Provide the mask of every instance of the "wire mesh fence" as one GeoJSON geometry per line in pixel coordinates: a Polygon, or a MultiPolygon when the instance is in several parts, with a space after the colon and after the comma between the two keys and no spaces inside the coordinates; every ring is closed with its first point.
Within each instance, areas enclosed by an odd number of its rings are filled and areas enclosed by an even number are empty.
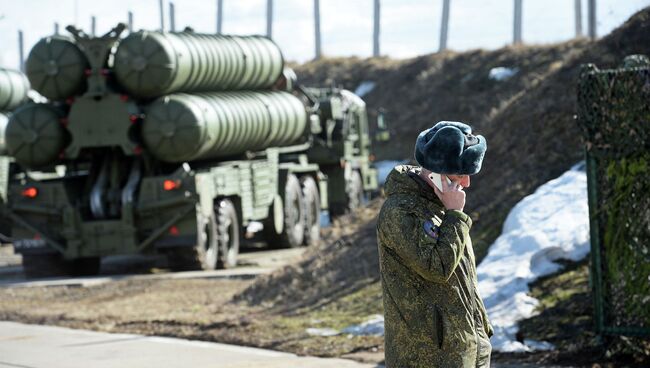
{"type": "Polygon", "coordinates": [[[578,123],[583,133],[586,147],[591,233],[592,280],[594,299],[596,328],[600,334],[639,336],[650,336],[650,179],[650,84],[650,62],[646,56],[634,55],[626,57],[621,68],[613,70],[599,70],[591,63],[583,67],[578,87],[578,123]]]}

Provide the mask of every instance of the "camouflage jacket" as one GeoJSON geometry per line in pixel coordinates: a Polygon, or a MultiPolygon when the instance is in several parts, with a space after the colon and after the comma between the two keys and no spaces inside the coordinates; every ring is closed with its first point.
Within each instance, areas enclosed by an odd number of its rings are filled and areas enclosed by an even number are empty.
{"type": "Polygon", "coordinates": [[[430,187],[416,173],[418,168],[404,165],[396,167],[388,176],[385,186],[387,198],[379,215],[377,227],[385,319],[385,352],[387,368],[422,367],[489,367],[491,348],[489,337],[493,334],[482,300],[478,292],[475,259],[469,233],[472,222],[467,214],[454,210],[447,211],[430,187]]]}

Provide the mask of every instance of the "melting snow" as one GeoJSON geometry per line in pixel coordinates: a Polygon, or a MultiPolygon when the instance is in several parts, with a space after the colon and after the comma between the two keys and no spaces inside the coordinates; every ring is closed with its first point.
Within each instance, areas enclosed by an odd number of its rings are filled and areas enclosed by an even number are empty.
{"type": "Polygon", "coordinates": [[[374,163],[375,168],[377,168],[378,174],[378,183],[383,186],[387,177],[396,165],[397,166],[406,163],[405,161],[386,160],[384,161],[378,161],[374,163]]]}
{"type": "Polygon", "coordinates": [[[516,341],[517,322],[534,315],[538,300],[528,295],[528,284],[539,277],[558,271],[562,267],[553,261],[560,259],[580,260],[589,253],[589,231],[586,174],[583,170],[583,164],[579,164],[561,176],[539,187],[536,192],[526,197],[511,210],[505,222],[502,234],[489,249],[488,253],[478,268],[479,288],[495,331],[491,340],[494,350],[508,352],[519,352],[554,349],[552,344],[525,340],[523,343],[516,341]]]}
{"type": "Polygon", "coordinates": [[[358,96],[363,97],[367,94],[373,90],[376,84],[374,81],[364,81],[359,84],[359,86],[355,89],[354,93],[358,96]]]}
{"type": "Polygon", "coordinates": [[[517,68],[497,67],[493,67],[495,68],[490,69],[488,77],[493,80],[500,81],[504,81],[510,78],[518,73],[519,69],[517,68]]]}
{"type": "Polygon", "coordinates": [[[353,325],[345,328],[342,332],[354,335],[371,335],[384,336],[384,317],[381,315],[373,315],[368,317],[368,319],[362,323],[358,325],[353,325]]]}

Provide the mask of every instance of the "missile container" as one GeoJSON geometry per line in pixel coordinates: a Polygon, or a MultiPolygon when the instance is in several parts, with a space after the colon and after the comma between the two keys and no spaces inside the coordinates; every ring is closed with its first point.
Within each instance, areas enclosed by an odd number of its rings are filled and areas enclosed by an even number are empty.
{"type": "Polygon", "coordinates": [[[30,88],[28,80],[22,73],[13,70],[0,68],[0,111],[10,111],[27,101],[27,94],[30,88]]]}
{"type": "Polygon", "coordinates": [[[279,47],[269,39],[261,36],[230,36],[199,34],[191,32],[175,33],[167,33],[142,31],[130,35],[121,41],[115,55],[115,75],[120,85],[132,95],[140,97],[155,97],[177,92],[202,92],[209,91],[265,89],[271,87],[279,78],[283,69],[283,59],[279,47]]]}
{"type": "Polygon", "coordinates": [[[149,106],[142,126],[142,135],[145,146],[154,157],[165,162],[180,162],[232,156],[250,151],[257,151],[276,146],[287,146],[299,142],[300,138],[304,138],[308,124],[305,107],[299,99],[288,92],[278,91],[250,92],[218,92],[206,94],[176,94],[160,98],[149,106]]]}
{"type": "Polygon", "coordinates": [[[63,100],[81,94],[86,87],[86,72],[89,67],[88,61],[73,38],[62,36],[51,36],[42,39],[36,43],[30,52],[25,64],[26,73],[29,81],[35,90],[48,99],[55,101],[63,100]]]}

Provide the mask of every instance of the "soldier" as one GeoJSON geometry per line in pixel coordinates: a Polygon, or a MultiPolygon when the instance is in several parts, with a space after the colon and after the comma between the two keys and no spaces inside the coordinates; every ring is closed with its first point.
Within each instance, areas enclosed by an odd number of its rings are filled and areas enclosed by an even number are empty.
{"type": "Polygon", "coordinates": [[[485,137],[472,135],[471,127],[463,123],[442,121],[419,134],[415,148],[415,158],[420,167],[404,165],[398,166],[389,174],[385,186],[386,200],[379,214],[377,228],[385,318],[385,355],[387,368],[422,367],[489,367],[491,350],[489,338],[493,332],[481,298],[478,292],[475,259],[469,232],[473,221],[463,211],[465,200],[464,188],[470,185],[470,175],[478,173],[487,147],[485,137]]]}

